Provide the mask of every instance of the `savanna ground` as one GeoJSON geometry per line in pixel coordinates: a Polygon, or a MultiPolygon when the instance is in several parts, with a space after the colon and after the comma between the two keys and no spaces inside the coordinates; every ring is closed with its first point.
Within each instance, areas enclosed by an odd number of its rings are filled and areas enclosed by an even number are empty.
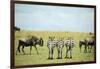
{"type": "Polygon", "coordinates": [[[25,65],[29,65],[42,64],[46,64],[59,63],[63,63],[78,62],[83,62],[90,61],[94,61],[94,52],[93,48],[91,53],[84,53],[83,50],[85,48],[82,48],[82,52],[80,54],[79,44],[79,40],[89,37],[90,37],[89,33],[75,32],[40,32],[24,31],[16,31],[15,34],[15,66],[25,65]],[[57,50],[55,46],[54,51],[54,57],[53,55],[54,59],[52,60],[48,60],[48,52],[47,41],[49,36],[55,36],[56,39],[60,38],[58,37],[63,37],[65,41],[66,38],[67,40],[67,37],[71,36],[71,38],[72,36],[75,42],[75,47],[74,47],[72,52],[73,58],[71,59],[65,59],[65,54],[66,50],[65,46],[63,47],[62,54],[62,59],[56,59],[57,57],[57,50]],[[23,55],[22,51],[20,54],[19,52],[17,56],[16,54],[16,50],[18,46],[18,40],[21,38],[26,38],[26,39],[30,37],[31,36],[33,36],[42,37],[44,41],[44,43],[43,47],[42,47],[38,45],[37,46],[37,50],[38,48],[39,55],[37,55],[37,53],[34,47],[32,47],[31,55],[29,54],[30,52],[30,47],[25,47],[24,50],[26,54],[27,55],[23,55]]]}

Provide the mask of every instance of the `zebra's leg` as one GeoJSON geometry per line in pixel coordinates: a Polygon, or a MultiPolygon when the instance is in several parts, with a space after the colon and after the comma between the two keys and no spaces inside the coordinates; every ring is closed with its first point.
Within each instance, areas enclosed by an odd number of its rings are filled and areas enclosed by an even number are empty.
{"type": "Polygon", "coordinates": [[[51,55],[50,59],[53,59],[53,49],[51,49],[51,55]]]}
{"type": "Polygon", "coordinates": [[[65,56],[66,54],[65,58],[67,58],[67,51],[66,49],[66,53],[65,56]]]}
{"type": "Polygon", "coordinates": [[[31,54],[32,46],[30,46],[30,56],[31,54]]]}
{"type": "Polygon", "coordinates": [[[53,47],[52,52],[52,58],[53,60],[54,49],[53,47]]]}
{"type": "Polygon", "coordinates": [[[70,49],[70,59],[72,59],[72,49],[70,49]]]}
{"type": "Polygon", "coordinates": [[[60,48],[60,52],[59,56],[61,57],[58,58],[62,59],[62,48],[60,48]]]}
{"type": "Polygon", "coordinates": [[[50,57],[50,51],[49,49],[48,58],[49,60],[50,57]]]}
{"type": "Polygon", "coordinates": [[[67,46],[66,49],[66,54],[65,58],[67,58],[67,46]]]}
{"type": "Polygon", "coordinates": [[[22,46],[22,51],[25,56],[24,47],[25,46],[22,46]]]}
{"type": "Polygon", "coordinates": [[[66,54],[65,58],[68,58],[68,52],[69,50],[66,46],[66,54]]]}
{"type": "Polygon", "coordinates": [[[69,48],[67,51],[67,58],[69,58],[70,52],[69,48]]]}
{"type": "Polygon", "coordinates": [[[60,50],[58,48],[58,60],[60,57],[60,50]]]}
{"type": "Polygon", "coordinates": [[[58,52],[57,60],[59,57],[59,48],[57,46],[57,54],[58,52]]]}
{"type": "Polygon", "coordinates": [[[37,54],[39,54],[36,46],[34,46],[37,52],[37,54]]]}
{"type": "Polygon", "coordinates": [[[61,52],[60,57],[62,60],[62,49],[60,50],[61,52]]]}
{"type": "Polygon", "coordinates": [[[48,59],[52,58],[51,57],[51,49],[49,49],[49,55],[48,59]]]}

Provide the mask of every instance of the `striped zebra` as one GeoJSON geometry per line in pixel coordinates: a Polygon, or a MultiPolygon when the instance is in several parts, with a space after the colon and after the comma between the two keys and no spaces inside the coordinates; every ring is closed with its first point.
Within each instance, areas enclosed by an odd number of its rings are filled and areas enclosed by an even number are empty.
{"type": "Polygon", "coordinates": [[[62,59],[62,48],[64,47],[64,43],[63,39],[59,40],[58,39],[57,45],[58,57],[58,59],[62,59]]]}
{"type": "Polygon", "coordinates": [[[56,37],[49,37],[48,41],[47,42],[47,46],[49,50],[49,55],[48,59],[53,59],[53,57],[54,47],[58,46],[57,45],[57,41],[53,39],[56,37]]]}
{"type": "Polygon", "coordinates": [[[68,38],[65,42],[66,50],[66,54],[65,58],[70,58],[71,60],[72,56],[72,49],[74,45],[74,39],[73,41],[72,37],[68,37],[68,38]]]}

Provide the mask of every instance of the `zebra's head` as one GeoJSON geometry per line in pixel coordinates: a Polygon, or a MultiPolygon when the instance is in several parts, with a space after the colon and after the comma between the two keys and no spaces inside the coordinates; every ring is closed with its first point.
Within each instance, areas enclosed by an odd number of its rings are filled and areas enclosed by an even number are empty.
{"type": "Polygon", "coordinates": [[[52,41],[56,38],[54,36],[50,37],[52,36],[49,36],[49,40],[52,41]]]}

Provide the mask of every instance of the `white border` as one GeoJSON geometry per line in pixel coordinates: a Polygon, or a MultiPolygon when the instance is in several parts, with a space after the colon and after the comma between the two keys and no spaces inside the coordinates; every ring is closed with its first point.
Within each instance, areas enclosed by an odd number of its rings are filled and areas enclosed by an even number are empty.
{"type": "MultiPolygon", "coordinates": [[[[10,59],[9,61],[10,57],[10,0],[0,0],[0,69],[11,69],[9,68],[10,64],[10,59]]],[[[100,66],[100,52],[99,54],[100,50],[100,43],[99,45],[100,41],[99,43],[100,39],[100,30],[99,32],[100,28],[100,1],[98,0],[32,0],[35,1],[50,2],[62,3],[77,4],[81,4],[96,5],[97,7],[97,63],[95,64],[91,64],[77,65],[60,66],[45,67],[41,67],[37,68],[38,67],[34,68],[30,68],[33,69],[98,69],[100,66]]]]}

